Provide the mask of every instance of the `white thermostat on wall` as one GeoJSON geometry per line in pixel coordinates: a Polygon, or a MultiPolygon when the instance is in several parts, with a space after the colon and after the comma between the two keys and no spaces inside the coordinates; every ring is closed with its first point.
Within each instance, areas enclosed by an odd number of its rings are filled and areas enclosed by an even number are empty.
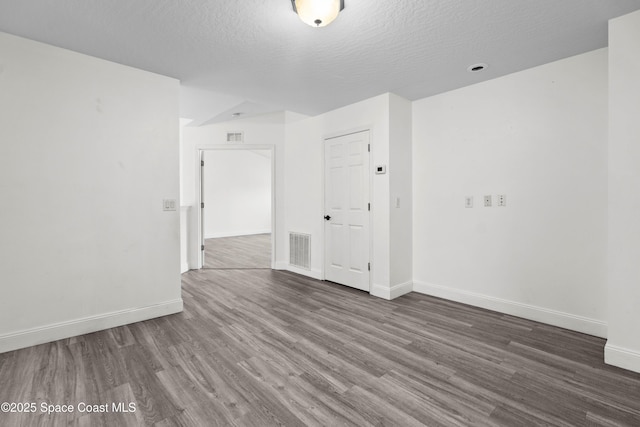
{"type": "Polygon", "coordinates": [[[378,165],[376,166],[375,167],[375,173],[378,174],[385,174],[386,172],[386,165],[378,165]]]}

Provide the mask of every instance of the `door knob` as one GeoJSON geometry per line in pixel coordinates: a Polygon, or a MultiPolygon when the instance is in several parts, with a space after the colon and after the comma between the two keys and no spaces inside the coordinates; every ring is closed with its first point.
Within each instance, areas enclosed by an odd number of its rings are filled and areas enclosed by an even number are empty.
{"type": "Polygon", "coordinates": [[[324,219],[328,221],[329,220],[331,219],[331,216],[327,215],[323,217],[325,218],[324,219]]]}

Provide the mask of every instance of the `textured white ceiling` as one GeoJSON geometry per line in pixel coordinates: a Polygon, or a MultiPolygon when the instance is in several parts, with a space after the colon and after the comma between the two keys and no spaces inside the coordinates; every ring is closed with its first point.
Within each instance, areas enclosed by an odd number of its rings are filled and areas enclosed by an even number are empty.
{"type": "Polygon", "coordinates": [[[249,108],[253,111],[289,110],[307,114],[317,114],[389,91],[413,100],[606,46],[607,42],[607,20],[640,8],[640,0],[345,0],[345,8],[335,22],[324,28],[312,28],[301,22],[287,0],[0,0],[0,31],[6,32],[180,79],[187,88],[183,97],[182,114],[200,123],[223,120],[236,109],[249,108]],[[469,74],[466,66],[477,62],[489,63],[490,67],[482,73],[469,74]]]}

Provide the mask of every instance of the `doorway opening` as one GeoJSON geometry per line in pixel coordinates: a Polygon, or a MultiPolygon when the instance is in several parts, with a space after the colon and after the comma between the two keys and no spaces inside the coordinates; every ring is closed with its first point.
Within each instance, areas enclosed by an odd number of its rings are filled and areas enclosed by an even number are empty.
{"type": "Polygon", "coordinates": [[[273,269],[275,246],[274,163],[273,146],[244,146],[200,149],[199,153],[200,165],[199,193],[200,199],[199,221],[200,247],[200,267],[206,269],[273,269]]]}

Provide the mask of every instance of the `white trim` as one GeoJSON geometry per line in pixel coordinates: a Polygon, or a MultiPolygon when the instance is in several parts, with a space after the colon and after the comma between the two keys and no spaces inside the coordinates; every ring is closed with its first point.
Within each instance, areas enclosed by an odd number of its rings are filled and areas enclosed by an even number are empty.
{"type": "Polygon", "coordinates": [[[368,124],[370,125],[360,126],[348,129],[343,129],[343,130],[326,133],[323,134],[322,138],[323,142],[329,139],[339,138],[338,137],[350,135],[367,131],[371,131],[373,128],[373,124],[368,124]]]}
{"type": "Polygon", "coordinates": [[[113,312],[44,326],[7,334],[0,336],[0,353],[19,349],[58,340],[94,332],[146,320],[181,312],[183,308],[182,298],[157,304],[144,307],[113,312]]]}
{"type": "Polygon", "coordinates": [[[288,264],[285,262],[277,261],[279,262],[276,262],[273,268],[275,270],[287,270],[288,268],[288,264]]]}
{"type": "Polygon", "coordinates": [[[639,373],[640,373],[640,352],[613,345],[607,342],[604,349],[605,357],[605,363],[611,365],[639,373]]]}
{"type": "MultiPolygon", "coordinates": [[[[288,264],[284,264],[284,270],[286,270],[298,274],[312,278],[318,280],[322,280],[322,272],[319,270],[309,270],[301,268],[288,264]]],[[[283,266],[279,262],[279,266],[283,266]]]]}
{"type": "Polygon", "coordinates": [[[392,300],[413,291],[413,282],[411,281],[406,282],[389,287],[382,285],[373,284],[370,294],[374,296],[388,300],[392,300]]]}
{"type": "Polygon", "coordinates": [[[181,274],[186,272],[189,271],[189,266],[187,262],[181,262],[181,274]]]}
{"type": "Polygon", "coordinates": [[[271,234],[271,229],[261,229],[259,230],[244,230],[232,232],[224,232],[205,234],[205,239],[215,238],[230,237],[236,237],[253,235],[264,234],[271,234]]]}
{"type": "Polygon", "coordinates": [[[494,297],[486,295],[418,281],[414,281],[413,291],[491,310],[575,331],[599,337],[606,338],[608,329],[606,322],[555,310],[494,297]]]}
{"type": "Polygon", "coordinates": [[[371,286],[370,295],[374,296],[388,300],[390,300],[390,288],[386,286],[373,283],[371,286]]]}
{"type": "Polygon", "coordinates": [[[181,266],[181,274],[189,270],[190,254],[189,255],[190,250],[189,243],[190,239],[192,238],[190,234],[189,225],[191,218],[191,206],[180,206],[180,244],[181,266]]]}

